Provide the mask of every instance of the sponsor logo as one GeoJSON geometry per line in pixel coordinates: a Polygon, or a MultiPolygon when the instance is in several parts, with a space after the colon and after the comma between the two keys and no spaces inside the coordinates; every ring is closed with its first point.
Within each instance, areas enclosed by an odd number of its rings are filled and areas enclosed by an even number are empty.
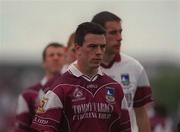
{"type": "Polygon", "coordinates": [[[111,114],[113,113],[114,107],[112,104],[107,103],[103,101],[104,102],[95,102],[83,103],[72,105],[73,113],[72,111],[73,118],[72,116],[73,120],[94,119],[92,118],[100,119],[104,119],[106,120],[111,118],[111,114]]]}
{"type": "Polygon", "coordinates": [[[105,88],[107,89],[106,96],[105,97],[107,102],[110,103],[115,103],[115,99],[114,94],[115,96],[115,92],[114,88],[109,87],[105,88]]]}
{"type": "Polygon", "coordinates": [[[37,113],[44,113],[45,111],[45,109],[44,109],[48,101],[48,98],[43,97],[40,101],[38,106],[37,113]]]}
{"type": "Polygon", "coordinates": [[[121,83],[125,86],[129,85],[130,83],[130,78],[128,73],[126,74],[121,74],[121,83]]]}
{"type": "Polygon", "coordinates": [[[96,88],[99,86],[92,84],[91,84],[87,85],[88,90],[89,89],[96,88]]]}

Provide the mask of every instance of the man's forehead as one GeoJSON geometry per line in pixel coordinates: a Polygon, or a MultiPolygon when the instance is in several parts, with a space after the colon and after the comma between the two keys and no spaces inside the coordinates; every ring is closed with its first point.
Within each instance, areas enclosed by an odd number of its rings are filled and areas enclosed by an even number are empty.
{"type": "Polygon", "coordinates": [[[48,50],[47,48],[46,53],[55,52],[64,52],[65,48],[63,47],[58,47],[50,46],[52,47],[48,47],[48,50]]]}
{"type": "Polygon", "coordinates": [[[109,21],[105,23],[105,28],[107,29],[111,28],[112,29],[121,29],[122,27],[121,26],[121,22],[119,21],[109,21]]]}
{"type": "Polygon", "coordinates": [[[59,47],[53,46],[51,46],[46,49],[48,50],[57,50],[64,49],[64,47],[57,46],[59,47]]]}
{"type": "Polygon", "coordinates": [[[101,41],[105,40],[105,35],[103,34],[88,34],[86,35],[84,40],[87,42],[88,41],[97,41],[97,40],[101,41]]]}

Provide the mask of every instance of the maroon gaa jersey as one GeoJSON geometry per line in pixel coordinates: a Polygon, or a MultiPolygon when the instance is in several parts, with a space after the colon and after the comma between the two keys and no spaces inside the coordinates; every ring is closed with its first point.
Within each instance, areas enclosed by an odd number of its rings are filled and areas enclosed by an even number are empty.
{"type": "MultiPolygon", "coordinates": [[[[43,78],[41,82],[30,87],[24,90],[19,96],[17,104],[16,112],[16,116],[14,132],[36,132],[36,130],[35,130],[30,127],[32,122],[32,120],[35,114],[35,112],[37,109],[38,103],[40,99],[49,88],[50,90],[50,87],[56,79],[57,77],[56,75],[55,77],[48,81],[47,78],[43,78]]],[[[60,76],[59,74],[58,76],[60,76]]]]}
{"type": "Polygon", "coordinates": [[[54,85],[53,89],[48,91],[42,99],[32,123],[32,128],[36,129],[40,131],[56,132],[60,132],[64,121],[68,122],[67,123],[68,132],[123,132],[121,131],[131,132],[130,126],[130,122],[128,113],[122,115],[122,108],[125,107],[123,101],[125,98],[120,84],[113,80],[109,77],[101,72],[99,68],[97,75],[90,78],[84,75],[76,68],[72,63],[68,71],[58,79],[54,85]]]}

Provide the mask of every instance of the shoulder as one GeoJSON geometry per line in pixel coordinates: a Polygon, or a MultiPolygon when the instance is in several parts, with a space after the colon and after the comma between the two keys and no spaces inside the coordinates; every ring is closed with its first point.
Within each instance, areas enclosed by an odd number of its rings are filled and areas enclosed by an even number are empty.
{"type": "Polygon", "coordinates": [[[139,69],[143,69],[143,66],[138,60],[131,56],[121,53],[121,63],[126,64],[130,66],[131,66],[135,67],[139,69]]]}
{"type": "MultiPolygon", "coordinates": [[[[39,83],[36,84],[31,86],[25,89],[19,94],[18,99],[18,103],[19,105],[23,105],[25,108],[28,104],[29,107],[32,107],[33,106],[35,102],[38,97],[39,91],[41,87],[41,84],[39,83]]],[[[22,106],[17,106],[20,107],[22,106]]]]}
{"type": "Polygon", "coordinates": [[[48,90],[51,90],[53,85],[54,85],[54,84],[61,76],[61,74],[57,74],[59,75],[54,76],[52,79],[48,80],[44,86],[42,86],[42,90],[45,94],[48,90]]]}
{"type": "Polygon", "coordinates": [[[66,72],[61,76],[58,77],[55,81],[52,86],[52,90],[53,89],[59,85],[62,84],[70,84],[74,83],[77,79],[78,78],[74,76],[68,71],[66,72]]]}
{"type": "Polygon", "coordinates": [[[110,77],[110,76],[105,73],[103,74],[105,75],[101,76],[101,81],[102,79],[104,83],[118,83],[110,77]]]}
{"type": "Polygon", "coordinates": [[[122,89],[121,85],[116,81],[104,73],[103,77],[102,75],[101,77],[101,81],[102,81],[104,85],[111,85],[116,87],[122,89]]]}
{"type": "Polygon", "coordinates": [[[22,91],[21,95],[25,96],[29,96],[38,94],[39,91],[42,87],[40,83],[36,83],[38,84],[35,84],[27,88],[22,91]]]}

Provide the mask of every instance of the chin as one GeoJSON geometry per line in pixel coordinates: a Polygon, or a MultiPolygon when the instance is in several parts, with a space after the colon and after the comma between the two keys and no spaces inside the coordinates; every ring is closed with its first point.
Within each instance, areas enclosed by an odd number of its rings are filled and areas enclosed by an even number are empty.
{"type": "Polygon", "coordinates": [[[119,54],[120,53],[120,49],[115,49],[114,52],[115,54],[119,54]]]}
{"type": "Polygon", "coordinates": [[[55,74],[58,73],[59,73],[61,69],[59,68],[60,69],[55,69],[51,71],[55,74]]]}
{"type": "Polygon", "coordinates": [[[95,64],[97,65],[93,65],[92,68],[96,69],[101,65],[99,64],[95,64]]]}

